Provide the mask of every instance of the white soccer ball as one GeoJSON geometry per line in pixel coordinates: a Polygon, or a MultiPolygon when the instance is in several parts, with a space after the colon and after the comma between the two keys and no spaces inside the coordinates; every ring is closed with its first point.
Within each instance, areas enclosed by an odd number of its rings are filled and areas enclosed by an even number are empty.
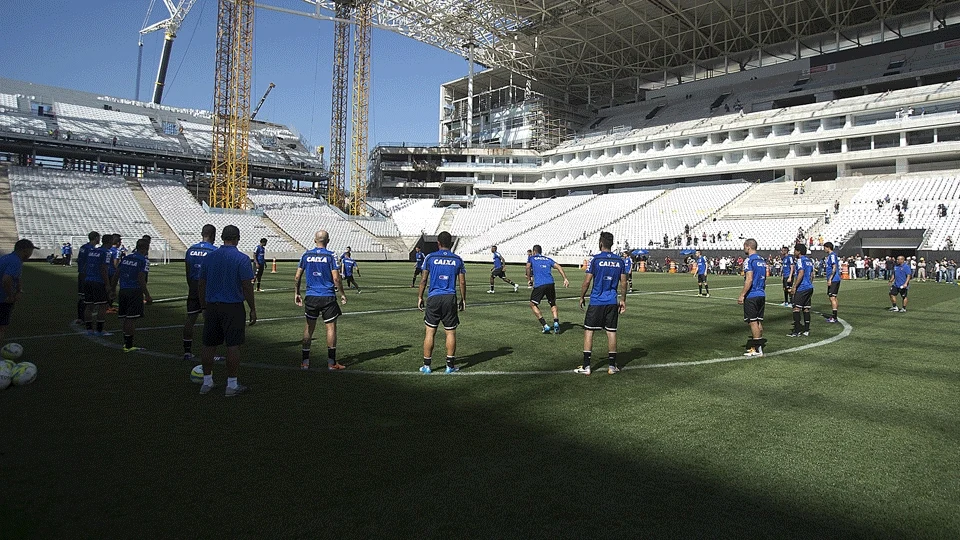
{"type": "Polygon", "coordinates": [[[22,356],[23,352],[23,348],[20,344],[14,343],[9,343],[5,345],[0,350],[0,354],[4,359],[11,360],[17,360],[22,356]]]}
{"type": "Polygon", "coordinates": [[[30,362],[20,362],[15,367],[12,374],[12,383],[17,386],[23,386],[34,382],[37,376],[37,366],[30,362]]]}
{"type": "Polygon", "coordinates": [[[12,381],[12,369],[8,361],[0,361],[0,390],[5,389],[11,385],[12,381]]]}
{"type": "Polygon", "coordinates": [[[199,384],[203,382],[204,373],[202,365],[196,365],[192,370],[190,374],[190,378],[191,382],[199,384]]]}

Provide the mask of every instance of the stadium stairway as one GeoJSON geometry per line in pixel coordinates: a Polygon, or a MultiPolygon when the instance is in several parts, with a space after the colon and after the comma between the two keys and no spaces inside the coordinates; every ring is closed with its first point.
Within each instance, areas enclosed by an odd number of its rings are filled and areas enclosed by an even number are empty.
{"type": "Polygon", "coordinates": [[[9,179],[9,169],[8,165],[4,164],[0,166],[0,253],[6,253],[12,249],[13,245],[18,239],[17,227],[14,216],[14,211],[9,179]]]}
{"type": "Polygon", "coordinates": [[[445,210],[443,215],[440,220],[437,228],[434,234],[438,234],[443,231],[450,231],[457,211],[457,209],[452,208],[448,207],[445,210]]]}
{"type": "MultiPolygon", "coordinates": [[[[302,251],[306,251],[308,248],[301,244],[291,236],[269,217],[264,214],[261,219],[266,226],[270,228],[273,232],[282,238],[291,246],[301,249],[302,251]]],[[[251,208],[254,207],[253,203],[248,198],[248,203],[251,208]]]]}
{"type": "Polygon", "coordinates": [[[161,236],[169,242],[170,248],[173,252],[185,252],[187,247],[170,227],[159,211],[144,191],[138,180],[133,177],[124,177],[127,184],[130,188],[134,197],[161,236]]]}

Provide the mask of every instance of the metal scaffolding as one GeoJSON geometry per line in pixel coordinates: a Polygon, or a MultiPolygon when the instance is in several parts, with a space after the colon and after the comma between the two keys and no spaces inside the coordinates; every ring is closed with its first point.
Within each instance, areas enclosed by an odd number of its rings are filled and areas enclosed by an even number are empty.
{"type": "Polygon", "coordinates": [[[356,23],[354,38],[354,58],[351,163],[351,183],[352,197],[347,209],[351,215],[361,215],[365,213],[365,207],[368,179],[367,175],[369,99],[372,6],[370,0],[360,0],[356,5],[354,14],[356,23]]]}
{"type": "Polygon", "coordinates": [[[218,11],[212,157],[212,176],[210,188],[209,203],[211,207],[238,209],[245,205],[248,176],[248,163],[250,120],[250,105],[254,4],[253,0],[219,0],[218,11]]]}
{"type": "Polygon", "coordinates": [[[334,54],[333,61],[330,154],[328,201],[331,205],[340,208],[345,208],[346,176],[346,139],[348,83],[350,23],[346,21],[351,17],[352,7],[346,3],[337,3],[336,8],[336,19],[334,29],[334,54]]]}

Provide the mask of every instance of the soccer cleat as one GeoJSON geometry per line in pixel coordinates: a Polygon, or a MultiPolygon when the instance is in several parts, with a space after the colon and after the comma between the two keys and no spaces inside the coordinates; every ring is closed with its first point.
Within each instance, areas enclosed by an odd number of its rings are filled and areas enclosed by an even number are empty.
{"type": "Polygon", "coordinates": [[[613,365],[609,366],[608,367],[608,374],[612,375],[620,372],[621,370],[617,366],[613,365]]]}
{"type": "Polygon", "coordinates": [[[891,306],[893,307],[889,308],[889,311],[894,312],[898,312],[899,310],[900,309],[896,306],[891,306]]]}
{"type": "Polygon", "coordinates": [[[803,331],[802,334],[804,337],[808,337],[810,336],[810,332],[808,331],[803,331]]]}
{"type": "Polygon", "coordinates": [[[183,358],[186,361],[191,361],[196,357],[191,353],[184,353],[183,358]]]}
{"type": "Polygon", "coordinates": [[[493,294],[496,292],[492,289],[487,291],[487,294],[493,294]]]}
{"type": "Polygon", "coordinates": [[[795,338],[800,336],[801,334],[798,332],[795,331],[788,334],[787,333],[787,337],[795,338]]]}
{"type": "Polygon", "coordinates": [[[362,291],[358,289],[357,292],[359,294],[363,293],[362,292],[362,291]]]}
{"type": "Polygon", "coordinates": [[[208,394],[211,390],[217,387],[217,386],[214,382],[213,384],[207,385],[208,384],[203,384],[200,389],[200,395],[204,395],[208,394]]]}
{"type": "Polygon", "coordinates": [[[591,373],[591,367],[588,365],[584,366],[580,366],[574,370],[574,373],[585,375],[590,375],[591,373]]]}
{"type": "Polygon", "coordinates": [[[237,383],[236,387],[232,388],[228,387],[225,391],[225,397],[232,397],[250,392],[250,388],[244,385],[237,383]]]}
{"type": "Polygon", "coordinates": [[[559,323],[555,322],[553,326],[553,333],[555,334],[559,334],[560,332],[560,327],[559,323]]]}
{"type": "Polygon", "coordinates": [[[827,323],[837,323],[838,321],[839,320],[833,317],[828,317],[826,320],[827,323]]]}
{"type": "Polygon", "coordinates": [[[428,374],[432,373],[432,370],[430,366],[425,365],[420,367],[419,371],[423,374],[428,374]]]}
{"type": "Polygon", "coordinates": [[[551,328],[550,326],[545,324],[543,327],[542,333],[545,334],[549,334],[551,330],[551,328]]]}
{"type": "Polygon", "coordinates": [[[762,347],[756,347],[754,348],[750,348],[745,354],[744,352],[744,356],[751,357],[758,357],[763,356],[762,347]]]}
{"type": "Polygon", "coordinates": [[[308,370],[310,365],[309,359],[301,362],[301,369],[304,370],[308,370]]]}
{"type": "Polygon", "coordinates": [[[907,312],[906,308],[902,308],[898,311],[901,313],[905,313],[907,312]]]}
{"type": "Polygon", "coordinates": [[[710,296],[709,292],[708,294],[707,292],[704,296],[704,297],[709,298],[710,296]]]}
{"type": "Polygon", "coordinates": [[[631,287],[628,288],[628,293],[630,293],[634,292],[634,289],[631,287]]]}
{"type": "Polygon", "coordinates": [[[514,291],[515,293],[518,292],[519,286],[519,285],[515,283],[513,286],[514,287],[514,291]]]}
{"type": "Polygon", "coordinates": [[[448,374],[455,373],[459,371],[460,370],[458,367],[454,366],[447,366],[445,369],[445,373],[448,374]]]}
{"type": "Polygon", "coordinates": [[[338,363],[333,363],[335,364],[328,364],[328,370],[331,371],[338,371],[346,369],[346,366],[343,365],[338,363]]]}
{"type": "Polygon", "coordinates": [[[123,352],[128,353],[137,351],[144,350],[142,347],[138,347],[134,346],[135,347],[123,347],[123,352]]]}

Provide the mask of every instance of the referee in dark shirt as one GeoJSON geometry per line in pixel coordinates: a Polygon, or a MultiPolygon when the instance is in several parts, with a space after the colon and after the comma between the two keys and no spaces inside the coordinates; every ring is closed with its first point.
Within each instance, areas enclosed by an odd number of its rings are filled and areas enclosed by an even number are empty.
{"type": "Polygon", "coordinates": [[[205,377],[199,393],[206,394],[215,387],[212,376],[212,370],[216,348],[222,344],[226,345],[227,386],[225,396],[230,397],[246,393],[250,389],[237,381],[240,359],[240,345],[244,344],[246,314],[243,304],[245,300],[250,309],[249,317],[250,325],[255,324],[257,319],[252,280],[254,276],[249,257],[237,249],[240,236],[237,226],[229,225],[223,228],[221,236],[224,245],[205,257],[201,267],[199,283],[199,296],[204,315],[202,363],[205,377]]]}

